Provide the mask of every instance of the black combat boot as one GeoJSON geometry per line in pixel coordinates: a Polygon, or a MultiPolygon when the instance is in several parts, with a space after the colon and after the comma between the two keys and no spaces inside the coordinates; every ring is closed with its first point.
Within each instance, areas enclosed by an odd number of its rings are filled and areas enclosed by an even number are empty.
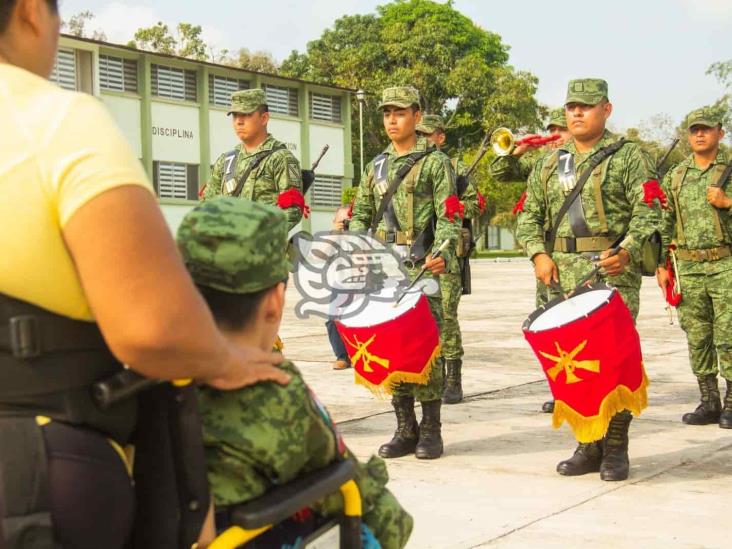
{"type": "Polygon", "coordinates": [[[553,413],[555,404],[554,400],[551,400],[544,402],[542,406],[542,412],[547,413],[553,413]]]}
{"type": "Polygon", "coordinates": [[[455,404],[461,402],[463,398],[463,392],[461,384],[461,373],[462,359],[446,359],[445,387],[442,402],[446,404],[455,404]]]}
{"type": "Polygon", "coordinates": [[[397,418],[397,428],[391,441],[382,445],[379,449],[378,453],[381,458],[395,458],[414,453],[419,439],[418,428],[414,406],[414,398],[409,396],[393,396],[392,402],[397,418]]]}
{"type": "Polygon", "coordinates": [[[422,402],[422,420],[419,426],[419,440],[417,444],[415,454],[418,459],[437,459],[443,454],[443,441],[441,435],[441,425],[440,418],[441,400],[430,401],[422,402]]]}
{"type": "Polygon", "coordinates": [[[719,423],[719,427],[727,429],[732,429],[732,381],[726,379],[726,391],[723,408],[720,416],[719,423]]]}
{"type": "Polygon", "coordinates": [[[572,457],[559,463],[556,469],[559,474],[567,476],[576,476],[599,471],[602,457],[602,440],[589,443],[579,443],[572,457]]]}
{"type": "Polygon", "coordinates": [[[603,481],[618,481],[627,480],[629,473],[629,463],[628,450],[629,438],[628,434],[630,424],[632,420],[632,414],[627,409],[614,416],[611,420],[605,437],[603,440],[603,454],[600,469],[600,476],[603,481]]]}
{"type": "Polygon", "coordinates": [[[701,394],[701,402],[694,412],[687,413],[682,416],[682,421],[687,424],[692,425],[705,425],[719,422],[721,410],[720,392],[718,386],[716,374],[708,374],[697,378],[701,394]]]}

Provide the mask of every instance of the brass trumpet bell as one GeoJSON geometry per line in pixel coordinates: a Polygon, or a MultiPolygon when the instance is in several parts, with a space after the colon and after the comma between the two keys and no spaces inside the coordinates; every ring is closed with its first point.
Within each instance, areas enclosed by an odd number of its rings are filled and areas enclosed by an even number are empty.
{"type": "Polygon", "coordinates": [[[515,138],[512,132],[508,128],[500,127],[493,131],[490,137],[490,145],[496,156],[508,156],[513,151],[515,143],[515,138]]]}

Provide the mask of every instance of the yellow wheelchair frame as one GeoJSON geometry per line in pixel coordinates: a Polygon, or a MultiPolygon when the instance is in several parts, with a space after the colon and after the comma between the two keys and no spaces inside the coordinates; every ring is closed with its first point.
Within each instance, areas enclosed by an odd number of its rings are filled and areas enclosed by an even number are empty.
{"type": "MultiPolygon", "coordinates": [[[[355,463],[350,460],[336,461],[322,469],[298,478],[286,484],[278,486],[256,499],[227,509],[232,525],[217,536],[208,547],[212,549],[234,549],[254,540],[278,524],[321,499],[336,492],[340,492],[343,498],[343,517],[340,521],[339,529],[340,549],[362,549],[361,528],[362,505],[360,492],[354,480],[356,469],[355,463]]],[[[114,377],[94,385],[92,391],[96,402],[103,409],[161,382],[141,377],[130,370],[125,370],[114,377]]],[[[174,400],[181,403],[189,397],[191,380],[176,380],[172,382],[174,400]]],[[[327,531],[336,526],[336,518],[326,524],[327,531]]]]}

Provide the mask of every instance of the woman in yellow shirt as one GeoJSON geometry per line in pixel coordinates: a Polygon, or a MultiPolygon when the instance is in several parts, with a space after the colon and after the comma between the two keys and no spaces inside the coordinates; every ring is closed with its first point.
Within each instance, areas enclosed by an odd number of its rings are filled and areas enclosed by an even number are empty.
{"type": "Polygon", "coordinates": [[[87,396],[90,383],[118,370],[125,364],[144,375],[158,379],[195,378],[220,389],[234,389],[266,379],[287,384],[287,375],[272,366],[282,360],[279,355],[235,348],[223,339],[185,270],[141,166],[104,107],[94,97],[62,90],[47,81],[57,50],[60,21],[56,0],[0,0],[0,492],[5,514],[2,531],[16,543],[23,534],[22,519],[34,511],[50,511],[55,539],[64,547],[123,547],[128,539],[133,515],[132,487],[124,465],[107,440],[125,445],[135,422],[135,408],[128,405],[106,414],[92,407],[87,396]],[[47,497],[34,492],[31,482],[40,482],[47,475],[47,497]],[[40,448],[48,468],[30,466],[40,448]],[[27,422],[40,425],[37,438],[27,422]]]}

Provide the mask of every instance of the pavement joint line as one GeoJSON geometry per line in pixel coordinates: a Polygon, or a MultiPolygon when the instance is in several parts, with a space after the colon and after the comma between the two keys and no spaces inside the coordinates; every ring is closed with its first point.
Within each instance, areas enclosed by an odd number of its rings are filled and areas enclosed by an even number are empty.
{"type": "MultiPolygon", "coordinates": [[[[545,381],[543,380],[538,380],[520,384],[474,394],[465,396],[462,402],[475,402],[488,399],[480,398],[486,396],[517,388],[523,387],[545,381]]],[[[388,414],[393,414],[393,410],[385,410],[387,411],[377,412],[360,417],[344,420],[337,423],[340,426],[351,424],[360,421],[388,414]]],[[[456,406],[454,405],[444,405],[447,406],[456,406]]]]}
{"type": "Polygon", "coordinates": [[[562,509],[532,520],[498,536],[491,538],[476,545],[471,545],[470,549],[474,549],[489,544],[518,532],[540,522],[554,517],[577,508],[589,502],[620,490],[630,486],[634,486],[656,478],[665,474],[677,468],[687,466],[691,464],[704,462],[711,458],[712,455],[727,450],[732,449],[732,443],[716,448],[711,454],[705,454],[697,458],[690,457],[654,473],[649,474],[632,481],[624,481],[619,485],[596,494],[562,509]]]}

